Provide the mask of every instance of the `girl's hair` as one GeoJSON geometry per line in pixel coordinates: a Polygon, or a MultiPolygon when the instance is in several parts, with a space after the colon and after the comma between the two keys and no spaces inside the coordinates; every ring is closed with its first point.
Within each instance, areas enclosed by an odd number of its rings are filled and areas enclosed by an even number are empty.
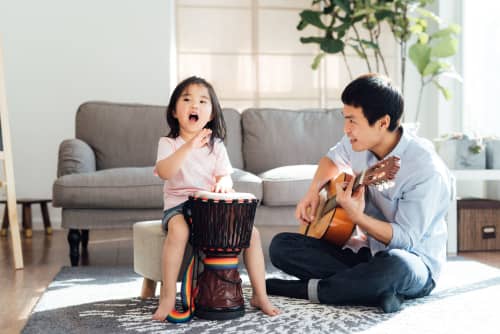
{"type": "Polygon", "coordinates": [[[215,139],[218,138],[224,140],[226,136],[226,125],[223,116],[220,104],[212,85],[202,78],[194,76],[191,76],[179,83],[174,90],[171,96],[166,112],[166,117],[167,123],[170,127],[170,131],[167,135],[167,137],[174,138],[178,137],[180,133],[180,126],[178,121],[174,116],[174,114],[177,102],[183,92],[191,85],[201,85],[208,89],[212,107],[212,115],[213,119],[207,123],[206,127],[212,130],[209,146],[213,149],[215,139]]]}

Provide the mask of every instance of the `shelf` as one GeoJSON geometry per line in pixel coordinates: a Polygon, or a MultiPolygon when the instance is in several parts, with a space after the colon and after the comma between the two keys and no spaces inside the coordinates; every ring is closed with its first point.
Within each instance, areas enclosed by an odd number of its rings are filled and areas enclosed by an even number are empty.
{"type": "Polygon", "coordinates": [[[451,170],[452,174],[456,177],[457,181],[460,180],[500,180],[500,169],[472,169],[468,170],[463,168],[462,170],[451,170]]]}

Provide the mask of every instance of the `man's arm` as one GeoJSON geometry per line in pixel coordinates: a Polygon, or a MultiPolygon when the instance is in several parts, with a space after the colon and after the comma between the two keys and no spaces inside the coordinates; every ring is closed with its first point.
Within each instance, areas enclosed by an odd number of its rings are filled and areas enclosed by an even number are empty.
{"type": "Polygon", "coordinates": [[[339,172],[339,170],[335,163],[330,159],[324,156],[319,162],[318,166],[308,191],[296,207],[295,217],[303,224],[308,224],[313,221],[315,212],[319,203],[319,192],[325,183],[337,176],[339,172]]]}

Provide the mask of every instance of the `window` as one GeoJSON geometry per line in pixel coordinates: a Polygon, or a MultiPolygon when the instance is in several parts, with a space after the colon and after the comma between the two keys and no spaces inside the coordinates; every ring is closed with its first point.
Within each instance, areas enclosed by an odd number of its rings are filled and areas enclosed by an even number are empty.
{"type": "Polygon", "coordinates": [[[500,115],[497,97],[500,91],[500,60],[500,27],[497,22],[500,9],[500,3],[496,1],[480,0],[477,1],[463,1],[463,37],[464,41],[463,56],[463,89],[464,95],[463,99],[464,109],[463,129],[467,132],[471,132],[481,136],[500,135],[500,115]]]}
{"type": "MultiPolygon", "coordinates": [[[[319,69],[314,72],[310,67],[317,50],[316,45],[305,45],[299,42],[300,36],[310,36],[320,34],[314,27],[307,27],[303,32],[296,29],[301,11],[311,6],[311,0],[177,0],[176,8],[178,79],[181,80],[191,75],[202,76],[212,83],[224,107],[231,107],[241,110],[252,107],[306,108],[317,107],[338,107],[341,92],[350,79],[342,57],[330,55],[324,58],[319,69]]],[[[397,58],[397,50],[391,34],[387,31],[382,34],[383,50],[390,50],[385,56],[390,71],[389,75],[398,83],[397,58]]],[[[349,62],[354,76],[367,72],[364,62],[350,51],[349,62]]]]}

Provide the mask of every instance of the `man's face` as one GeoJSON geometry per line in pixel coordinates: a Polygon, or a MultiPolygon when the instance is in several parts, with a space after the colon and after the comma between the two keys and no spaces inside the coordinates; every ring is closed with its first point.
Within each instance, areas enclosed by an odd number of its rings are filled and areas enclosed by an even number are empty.
{"type": "Polygon", "coordinates": [[[356,151],[372,150],[382,141],[383,129],[380,125],[380,120],[376,121],[372,126],[370,126],[367,119],[364,115],[361,107],[355,107],[348,105],[344,105],[343,111],[344,119],[344,132],[350,140],[353,150],[356,151]]]}

